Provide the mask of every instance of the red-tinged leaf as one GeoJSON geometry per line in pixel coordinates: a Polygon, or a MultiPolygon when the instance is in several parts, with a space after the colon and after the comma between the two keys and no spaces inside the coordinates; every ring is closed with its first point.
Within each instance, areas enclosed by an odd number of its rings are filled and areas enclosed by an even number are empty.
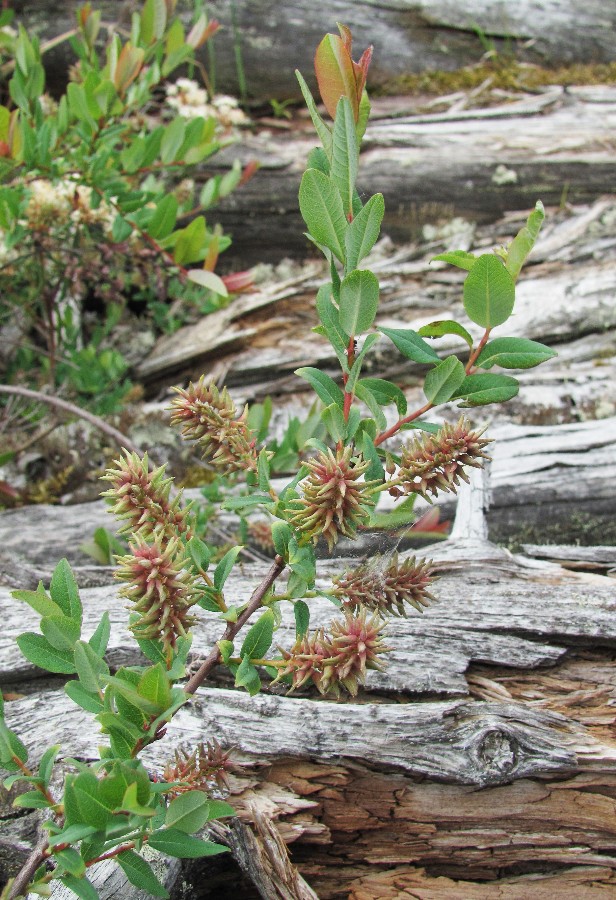
{"type": "Polygon", "coordinates": [[[145,51],[141,48],[134,47],[127,43],[122,49],[118,58],[113,80],[115,88],[121,96],[123,95],[130,84],[138,75],[143,65],[145,51]]]}
{"type": "Polygon", "coordinates": [[[222,280],[226,287],[229,293],[234,294],[253,291],[255,287],[254,280],[254,273],[252,269],[234,273],[222,277],[222,280]]]}
{"type": "Polygon", "coordinates": [[[347,97],[351,105],[356,122],[359,114],[359,102],[354,67],[349,50],[343,39],[337,35],[327,34],[318,46],[315,56],[315,71],[322,100],[331,118],[335,118],[337,103],[342,96],[347,97]]]}
{"type": "Polygon", "coordinates": [[[451,521],[447,520],[439,522],[440,516],[439,508],[432,507],[415,521],[409,530],[411,532],[434,533],[447,533],[451,521]]]}

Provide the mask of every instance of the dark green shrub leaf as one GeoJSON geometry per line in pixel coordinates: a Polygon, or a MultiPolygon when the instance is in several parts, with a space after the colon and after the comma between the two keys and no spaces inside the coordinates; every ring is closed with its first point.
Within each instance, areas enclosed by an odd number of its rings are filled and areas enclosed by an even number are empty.
{"type": "Polygon", "coordinates": [[[347,269],[351,271],[355,269],[361,260],[367,256],[378,238],[385,209],[383,194],[378,193],[372,196],[361,210],[350,223],[345,234],[346,260],[347,269]]]}
{"type": "Polygon", "coordinates": [[[197,571],[207,571],[211,557],[211,553],[207,545],[197,537],[193,536],[186,544],[186,548],[191,559],[197,571]]]}
{"type": "Polygon", "coordinates": [[[59,881],[73,892],[81,900],[99,900],[99,894],[89,880],[85,877],[80,878],[67,874],[59,878],[59,881]]]}
{"type": "Polygon", "coordinates": [[[155,897],[166,898],[170,897],[169,893],[156,877],[151,867],[145,859],[132,850],[127,850],[114,858],[126,875],[131,884],[155,897]]]}
{"type": "Polygon", "coordinates": [[[88,643],[96,655],[101,657],[105,654],[110,636],[110,622],[109,613],[106,609],[101,617],[101,621],[88,641],[88,643]]]}
{"type": "Polygon", "coordinates": [[[511,315],[515,301],[515,282],[501,260],[493,254],[483,254],[477,259],[464,283],[464,307],[470,319],[477,324],[485,328],[491,328],[504,323],[511,315]]]}
{"type": "Polygon", "coordinates": [[[304,174],[300,185],[299,196],[300,211],[311,235],[318,243],[327,247],[343,264],[345,253],[344,249],[345,233],[348,225],[339,191],[322,172],[315,169],[308,169],[304,174]]]}
{"type": "Polygon", "coordinates": [[[288,547],[289,541],[292,535],[292,530],[288,523],[280,521],[274,521],[271,527],[272,539],[276,553],[286,560],[288,553],[288,547]]]}
{"type": "Polygon", "coordinates": [[[470,271],[476,261],[477,257],[471,253],[460,250],[458,251],[448,251],[433,257],[430,261],[443,261],[462,269],[470,271]]]}
{"type": "Polygon", "coordinates": [[[208,841],[201,840],[176,829],[164,829],[152,835],[149,840],[149,845],[155,849],[169,856],[180,858],[199,858],[214,855],[228,851],[227,847],[208,841]]]}
{"type": "Polygon", "coordinates": [[[10,592],[14,598],[28,603],[35,612],[42,616],[54,616],[62,613],[60,606],[51,599],[44,588],[40,581],[36,591],[24,590],[17,590],[10,592]]]}
{"type": "Polygon", "coordinates": [[[544,207],[541,201],[537,201],[535,208],[528,218],[526,223],[507,248],[506,267],[514,280],[516,280],[523,264],[533,248],[539,233],[545,217],[544,207]]]}
{"type": "Polygon", "coordinates": [[[504,402],[516,396],[519,390],[519,382],[511,376],[486,374],[474,374],[466,377],[459,388],[451,399],[462,399],[466,401],[458,406],[476,406],[504,402]]]}
{"type": "Polygon", "coordinates": [[[19,795],[13,802],[14,807],[30,809],[41,809],[53,807],[53,805],[41,791],[35,790],[19,795]]]}
{"type": "Polygon", "coordinates": [[[352,213],[352,205],[358,168],[358,160],[359,156],[357,139],[355,131],[355,120],[349,100],[345,97],[341,97],[337,105],[332,136],[331,180],[338,190],[342,199],[344,210],[346,214],[352,213]]]}
{"type": "Polygon", "coordinates": [[[98,693],[101,689],[101,676],[105,676],[109,674],[109,668],[106,663],[92,648],[87,642],[79,641],[75,644],[74,653],[74,661],[79,679],[85,691],[92,693],[98,693]]]}
{"type": "Polygon", "coordinates": [[[53,855],[60,872],[66,872],[74,877],[78,879],[84,876],[86,870],[84,861],[76,849],[72,848],[67,848],[62,850],[56,851],[53,855]]]}
{"type": "Polygon", "coordinates": [[[443,403],[450,399],[455,393],[465,378],[464,365],[454,356],[450,356],[429,371],[424,382],[424,392],[427,399],[435,405],[443,403]]]}
{"type": "Polygon", "coordinates": [[[249,656],[244,656],[236,672],[235,683],[235,687],[242,687],[248,692],[250,696],[254,696],[260,691],[261,685],[260,677],[256,668],[250,661],[249,656]]]}
{"type": "Polygon", "coordinates": [[[322,419],[330,435],[335,443],[344,440],[346,428],[346,425],[342,411],[338,405],[332,403],[322,411],[322,419]]]}
{"type": "Polygon", "coordinates": [[[347,393],[353,393],[362,368],[364,358],[374,344],[380,340],[380,335],[376,333],[372,333],[367,335],[363,343],[360,351],[356,356],[345,388],[347,393]]]}
{"type": "Polygon", "coordinates": [[[63,828],[60,832],[49,837],[48,841],[50,849],[63,843],[72,844],[96,833],[96,829],[92,826],[79,824],[63,828]]]}
{"type": "Polygon", "coordinates": [[[165,816],[165,825],[170,828],[174,828],[184,833],[191,834],[201,829],[209,818],[209,801],[207,796],[203,791],[193,790],[181,794],[170,803],[165,816]]]}
{"type": "Polygon", "coordinates": [[[60,745],[55,745],[50,747],[44,752],[39,764],[38,775],[45,786],[47,786],[51,778],[54,763],[57,755],[60,749],[60,745]]]}
{"type": "Polygon", "coordinates": [[[330,376],[313,367],[302,367],[295,370],[295,374],[307,381],[313,388],[326,407],[335,402],[342,410],[344,401],[343,392],[330,376]]]}
{"type": "Polygon", "coordinates": [[[340,301],[339,305],[340,325],[348,335],[355,335],[363,333],[372,325],[377,312],[379,296],[379,284],[375,275],[370,270],[354,270],[342,280],[340,290],[340,301]]]}
{"type": "Polygon", "coordinates": [[[71,651],[79,637],[81,629],[80,623],[61,614],[56,616],[46,616],[41,619],[40,627],[44,635],[52,646],[56,649],[62,651],[71,651]]]}
{"type": "Polygon", "coordinates": [[[140,695],[156,704],[162,712],[170,705],[171,699],[171,691],[165,666],[159,663],[150,667],[143,673],[137,686],[137,690],[140,695]]]}
{"type": "Polygon", "coordinates": [[[332,137],[330,129],[318,112],[316,105],[309,88],[299,70],[295,70],[296,75],[305,101],[313,123],[323,147],[323,149],[328,159],[332,157],[332,137]]]}
{"type": "Polygon", "coordinates": [[[407,358],[415,362],[425,364],[434,364],[440,361],[439,357],[429,344],[422,339],[417,332],[411,329],[393,329],[380,327],[379,331],[389,337],[401,354],[407,358]]]}
{"type": "Polygon", "coordinates": [[[454,334],[462,337],[471,349],[473,345],[473,339],[467,330],[459,323],[453,320],[443,320],[433,322],[421,327],[417,333],[425,337],[440,337],[446,334],[454,334]]]}
{"type": "Polygon", "coordinates": [[[488,369],[495,365],[510,369],[525,369],[533,367],[557,355],[557,353],[541,343],[522,338],[495,338],[485,346],[476,360],[475,365],[481,368],[488,369]]]}
{"type": "Polygon", "coordinates": [[[375,398],[379,405],[384,406],[392,404],[396,406],[398,412],[401,418],[406,414],[408,407],[406,397],[400,388],[396,385],[388,381],[377,378],[363,378],[361,383],[375,398]]]}
{"type": "Polygon", "coordinates": [[[379,430],[384,430],[387,425],[387,420],[382,410],[381,405],[377,397],[365,383],[369,379],[365,379],[357,382],[355,386],[355,394],[358,399],[365,403],[372,415],[379,430]]]}
{"type": "Polygon", "coordinates": [[[304,637],[308,630],[310,619],[310,611],[308,606],[305,601],[299,599],[294,602],[294,613],[296,628],[296,637],[299,639],[304,637]]]}
{"type": "Polygon", "coordinates": [[[53,572],[49,591],[52,599],[67,617],[79,622],[82,620],[82,607],[75,579],[68,561],[64,558],[57,565],[53,572]]]}
{"type": "Polygon", "coordinates": [[[147,225],[147,231],[150,236],[156,240],[162,240],[169,236],[175,227],[178,208],[178,204],[177,200],[173,194],[167,194],[157,203],[156,208],[152,216],[147,225]]]}
{"type": "Polygon", "coordinates": [[[70,681],[66,683],[64,688],[66,693],[75,704],[88,711],[96,714],[103,710],[103,702],[99,694],[87,691],[83,686],[80,681],[70,681]]]}
{"type": "Polygon", "coordinates": [[[250,659],[259,659],[264,657],[272,644],[274,628],[274,616],[271,610],[266,610],[250,629],[247,634],[243,642],[240,652],[240,657],[246,657],[250,659]]]}
{"type": "Polygon", "coordinates": [[[60,651],[53,647],[45,637],[36,633],[28,632],[19,636],[16,641],[22,654],[35,665],[50,672],[58,674],[74,674],[76,671],[73,651],[60,651]]]}
{"type": "Polygon", "coordinates": [[[214,571],[213,579],[215,588],[219,591],[221,591],[234,565],[239,554],[243,548],[240,544],[229,550],[223,557],[217,565],[214,571]]]}

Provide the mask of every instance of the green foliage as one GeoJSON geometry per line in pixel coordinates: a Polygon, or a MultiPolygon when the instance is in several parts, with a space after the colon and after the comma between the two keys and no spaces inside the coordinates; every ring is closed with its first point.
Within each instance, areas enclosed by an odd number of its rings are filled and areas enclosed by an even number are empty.
{"type": "MultiPolygon", "coordinates": [[[[228,173],[209,178],[195,198],[194,169],[230,142],[232,135],[199,85],[180,79],[175,86],[165,83],[181,66],[194,64],[195,52],[218,28],[197,8],[191,30],[173,16],[174,2],[147,0],[132,17],[130,34],[102,21],[101,14],[88,3],[77,14],[77,25],[69,39],[75,58],[66,92],[56,101],[45,92],[44,47],[22,27],[13,39],[3,30],[7,105],[0,108],[0,327],[9,324],[21,332],[8,358],[7,381],[59,389],[101,416],[119,410],[130,386],[127,363],[115,331],[128,301],[143,303],[148,321],[157,329],[172,330],[195,308],[202,315],[229,301],[227,284],[213,270],[220,254],[231,240],[195,212],[207,209],[238,186],[244,174],[238,162],[228,173]],[[201,104],[181,103],[184,91],[203,98],[201,104]],[[162,106],[158,98],[166,87],[169,102],[162,106]]],[[[1,21],[6,25],[12,15],[4,11],[1,21]]]]}
{"type": "MultiPolygon", "coordinates": [[[[329,264],[330,279],[317,293],[318,333],[331,344],[341,369],[338,378],[309,366],[297,370],[318,396],[305,422],[292,419],[280,441],[267,441],[273,401],[267,400],[238,415],[229,394],[204,380],[176,390],[171,418],[201,449],[216,477],[204,490],[206,504],[183,508],[162,468],[152,470],[148,459],[129,454],[106,473],[108,505],[122,520],[129,546],[119,548],[104,530],[96,533],[94,549],[103,560],[120,551],[120,574],[131,606],[129,624],[146,663],[111,669],[106,654],[111,632],[106,612],[91,635],[83,635],[82,607],[76,582],[66,559],[57,564],[48,587],[14,592],[40,616],[40,631],[22,634],[17,641],[27,660],[53,673],[72,675],[65,688],[69,699],[95,717],[104,739],[99,759],[87,764],[70,760],[61,798],[50,789],[58,747],[48,748],[36,770],[29,767],[26,747],[7,725],[0,702],[0,762],[9,774],[7,786],[22,780],[28,789],[16,802],[21,808],[49,809],[47,850],[52,869],[39,865],[30,888],[44,893],[54,878],[88,900],[97,894],[85,875],[91,863],[113,855],[131,883],[158,898],[169,895],[139,851],[145,845],[175,858],[200,858],[226,849],[194,835],[212,820],[234,814],[231,807],[210,795],[224,785],[229,756],[215,742],[169,762],[162,777],[147,772],[140,751],[163,736],[167,724],[219,664],[227,669],[237,687],[256,695],[266,675],[296,691],[312,684],[323,694],[357,693],[370,670],[384,668],[384,618],[422,609],[434,599],[428,588],[433,574],[424,560],[385,558],[379,571],[362,564],[335,577],[327,589],[316,579],[322,543],[330,554],[339,540],[353,540],[361,528],[400,531],[415,522],[415,499],[455,490],[468,465],[481,466],[488,441],[465,419],[444,426],[421,418],[443,402],[465,407],[504,402],[518,393],[517,379],[490,370],[528,368],[554,356],[550,348],[520,337],[492,336],[493,329],[505,324],[514,310],[516,277],[537,236],[543,213],[539,205],[509,247],[477,256],[463,250],[436,257],[466,271],[463,293],[467,324],[448,319],[428,324],[421,329],[378,327],[379,284],[366,260],[379,235],[384,209],[382,194],[362,200],[355,190],[360,145],[369,105],[364,89],[369,50],[354,64],[349,30],[340,26],[340,36],[328,35],[317,50],[317,73],[323,100],[334,121],[331,128],[320,116],[303,79],[299,81],[323,147],[312,153],[298,193],[300,208],[310,234],[329,264]],[[402,386],[375,375],[361,378],[362,368],[383,339],[415,368],[424,369],[425,404],[411,411],[402,386]],[[208,656],[184,684],[195,608],[217,618],[221,633],[208,656]],[[261,580],[246,597],[245,536],[255,524],[268,531],[273,560],[261,580]],[[241,538],[231,544],[211,538],[206,527],[221,509],[239,514],[241,538]],[[344,617],[310,633],[310,601],[317,595],[328,597],[344,617]],[[296,641],[289,650],[277,647],[275,638],[285,603],[292,606],[296,641]],[[462,339],[465,353],[442,356],[429,341],[452,335],[462,339]],[[386,491],[397,501],[392,511],[379,512],[375,501],[386,491]],[[273,474],[289,470],[291,480],[281,489],[273,474]],[[411,437],[388,450],[387,441],[410,431],[411,437]],[[242,591],[230,591],[242,567],[242,591]],[[286,586],[277,585],[286,570],[286,586]]],[[[36,45],[20,35],[12,96],[22,112],[9,166],[52,152],[60,135],[75,131],[83,150],[99,140],[88,169],[94,197],[116,196],[115,239],[124,240],[127,228],[149,229],[178,265],[199,263],[217,242],[202,216],[177,229],[178,203],[166,195],[144,194],[144,186],[121,180],[160,159],[164,166],[204,156],[212,138],[206,123],[187,124],[177,117],[147,134],[137,131],[117,154],[125,106],[147,94],[162,72],[190,58],[181,26],[167,24],[168,2],[149,0],[134,19],[131,42],[111,41],[104,67],[94,63],[93,41],[100,21],[86,10],[81,19],[85,79],[71,85],[51,127],[40,117],[33,93],[40,80],[36,45]],[[38,114],[40,129],[28,126],[27,110],[38,114]]],[[[212,271],[198,268],[191,277],[205,287],[217,287],[212,271]]],[[[4,219],[16,214],[9,194],[0,205],[4,219]]],[[[0,134],[13,113],[0,114],[0,134]]]]}

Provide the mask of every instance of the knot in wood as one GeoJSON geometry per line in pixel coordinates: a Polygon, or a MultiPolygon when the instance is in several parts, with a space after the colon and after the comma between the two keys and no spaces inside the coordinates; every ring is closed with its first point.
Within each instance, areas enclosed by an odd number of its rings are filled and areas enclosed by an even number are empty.
{"type": "Polygon", "coordinates": [[[515,737],[502,728],[491,728],[483,731],[478,737],[472,749],[477,765],[482,774],[482,781],[488,783],[501,782],[515,770],[518,759],[519,746],[515,737]]]}

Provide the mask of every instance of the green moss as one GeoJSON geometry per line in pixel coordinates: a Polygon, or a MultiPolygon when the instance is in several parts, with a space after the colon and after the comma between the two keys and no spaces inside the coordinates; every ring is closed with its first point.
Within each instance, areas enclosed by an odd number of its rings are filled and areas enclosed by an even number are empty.
{"type": "Polygon", "coordinates": [[[431,70],[415,74],[406,74],[391,80],[372,93],[387,96],[404,94],[413,95],[425,94],[438,95],[478,88],[489,78],[489,87],[507,90],[532,90],[551,85],[575,85],[616,84],[616,63],[602,64],[575,64],[553,68],[547,68],[520,62],[508,56],[498,56],[474,65],[461,68],[453,71],[431,70]]]}

